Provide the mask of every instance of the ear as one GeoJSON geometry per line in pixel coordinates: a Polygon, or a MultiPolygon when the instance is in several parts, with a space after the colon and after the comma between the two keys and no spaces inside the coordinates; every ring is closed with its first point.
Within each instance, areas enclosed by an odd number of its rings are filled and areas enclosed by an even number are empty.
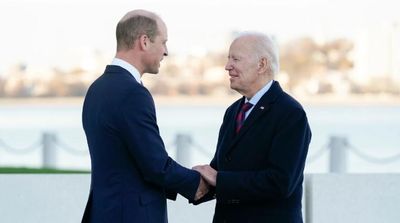
{"type": "Polygon", "coordinates": [[[258,65],[258,73],[261,74],[265,73],[267,72],[268,64],[268,60],[264,57],[263,57],[259,60],[258,65]]]}
{"type": "Polygon", "coordinates": [[[145,51],[148,49],[150,39],[149,39],[147,35],[141,35],[138,40],[139,40],[139,44],[141,49],[145,51]]]}

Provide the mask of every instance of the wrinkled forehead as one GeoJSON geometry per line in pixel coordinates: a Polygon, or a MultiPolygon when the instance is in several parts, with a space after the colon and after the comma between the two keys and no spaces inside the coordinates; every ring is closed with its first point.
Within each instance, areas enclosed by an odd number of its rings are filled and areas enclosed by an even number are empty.
{"type": "Polygon", "coordinates": [[[251,54],[254,49],[253,50],[254,45],[254,41],[251,40],[253,39],[246,36],[242,37],[240,37],[235,39],[232,43],[229,50],[229,54],[236,55],[241,55],[245,56],[251,54]]]}
{"type": "Polygon", "coordinates": [[[236,38],[232,43],[233,46],[234,44],[238,46],[245,47],[253,47],[258,38],[257,36],[248,34],[249,35],[243,35],[236,38]]]}

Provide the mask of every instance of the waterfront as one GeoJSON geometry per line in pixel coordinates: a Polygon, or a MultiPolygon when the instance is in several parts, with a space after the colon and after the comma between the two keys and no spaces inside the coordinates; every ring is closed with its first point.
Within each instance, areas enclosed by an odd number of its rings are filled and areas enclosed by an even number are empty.
{"type": "MultiPolygon", "coordinates": [[[[310,146],[309,159],[315,156],[319,151],[327,146],[330,136],[342,136],[347,138],[352,146],[365,154],[378,159],[376,160],[366,160],[350,152],[348,168],[349,172],[357,173],[372,172],[400,172],[400,160],[387,163],[378,161],[381,159],[395,155],[400,153],[400,104],[381,103],[377,105],[369,104],[339,104],[303,103],[313,132],[312,142],[310,146]]],[[[76,151],[59,147],[57,154],[57,164],[58,168],[90,169],[90,160],[88,154],[80,151],[88,151],[83,130],[81,124],[81,113],[82,99],[71,100],[61,100],[57,103],[46,103],[38,101],[30,103],[13,103],[9,102],[0,104],[0,140],[17,149],[25,149],[39,141],[42,133],[48,131],[56,133],[60,142],[76,151]]],[[[191,135],[197,147],[192,147],[191,164],[208,163],[214,151],[220,124],[226,107],[232,100],[227,100],[219,102],[211,100],[207,105],[207,100],[196,103],[179,103],[172,100],[168,102],[167,99],[156,99],[158,122],[162,136],[168,151],[172,157],[175,157],[175,148],[173,144],[176,134],[182,133],[191,135]],[[201,152],[199,147],[206,151],[201,152]]],[[[19,166],[38,167],[42,164],[41,149],[34,147],[26,153],[13,152],[0,147],[0,166],[19,166]]],[[[324,151],[321,155],[307,163],[306,172],[311,173],[323,173],[328,171],[328,152],[324,151]]]]}

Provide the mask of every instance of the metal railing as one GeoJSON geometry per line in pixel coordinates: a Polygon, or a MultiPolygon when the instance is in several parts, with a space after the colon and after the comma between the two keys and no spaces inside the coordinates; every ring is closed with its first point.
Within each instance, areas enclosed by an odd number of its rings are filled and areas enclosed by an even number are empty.
{"type": "MultiPolygon", "coordinates": [[[[400,153],[391,155],[387,157],[379,158],[373,156],[365,153],[349,143],[349,141],[346,137],[340,136],[331,136],[328,141],[329,142],[312,154],[308,154],[307,163],[311,163],[319,159],[324,155],[329,152],[329,172],[334,173],[347,173],[348,158],[349,152],[368,162],[376,164],[385,164],[398,161],[400,160],[400,153]]],[[[42,166],[46,168],[57,168],[57,154],[60,148],[71,155],[80,156],[88,156],[89,152],[88,149],[77,149],[62,140],[53,132],[43,132],[41,138],[27,146],[20,148],[13,147],[0,138],[0,153],[2,149],[6,152],[18,155],[31,153],[41,149],[42,153],[42,166]]],[[[168,145],[168,148],[172,147],[176,149],[176,159],[181,165],[188,166],[192,165],[191,158],[194,151],[198,152],[211,160],[214,154],[203,147],[193,139],[191,135],[185,134],[176,134],[173,142],[168,145]]]]}

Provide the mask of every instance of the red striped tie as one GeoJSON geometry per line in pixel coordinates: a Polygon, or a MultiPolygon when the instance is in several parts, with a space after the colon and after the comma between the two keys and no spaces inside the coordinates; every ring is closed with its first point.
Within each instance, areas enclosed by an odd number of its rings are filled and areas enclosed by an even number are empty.
{"type": "Polygon", "coordinates": [[[243,104],[236,118],[236,133],[238,133],[243,125],[243,124],[245,120],[245,113],[254,105],[248,102],[244,104],[243,104]]]}

